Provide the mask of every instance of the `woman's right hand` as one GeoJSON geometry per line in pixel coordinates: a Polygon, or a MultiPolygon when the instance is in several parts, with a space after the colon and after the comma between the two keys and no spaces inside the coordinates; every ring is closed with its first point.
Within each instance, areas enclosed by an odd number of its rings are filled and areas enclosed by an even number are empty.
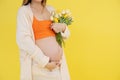
{"type": "Polygon", "coordinates": [[[60,63],[58,62],[54,62],[56,61],[52,62],[54,61],[50,62],[45,66],[45,67],[51,71],[57,67],[58,66],[60,66],[60,63]]]}

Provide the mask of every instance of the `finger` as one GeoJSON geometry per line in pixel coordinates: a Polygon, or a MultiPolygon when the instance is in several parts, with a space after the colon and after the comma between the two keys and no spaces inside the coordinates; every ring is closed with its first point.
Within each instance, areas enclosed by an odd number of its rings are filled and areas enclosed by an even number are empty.
{"type": "Polygon", "coordinates": [[[56,62],[56,65],[59,65],[60,63],[61,62],[56,62]]]}
{"type": "Polygon", "coordinates": [[[55,23],[51,23],[51,28],[54,28],[55,27],[55,23]]]}
{"type": "Polygon", "coordinates": [[[58,31],[54,26],[53,29],[57,34],[58,32],[58,31]]]}
{"type": "Polygon", "coordinates": [[[51,26],[53,26],[53,23],[51,23],[51,26]]]}
{"type": "Polygon", "coordinates": [[[50,71],[53,69],[49,68],[47,69],[50,71]]]}
{"type": "Polygon", "coordinates": [[[58,33],[57,29],[55,32],[58,33]]]}
{"type": "Polygon", "coordinates": [[[57,30],[56,26],[51,26],[51,27],[54,31],[58,31],[57,30]]]}
{"type": "Polygon", "coordinates": [[[55,68],[58,63],[54,62],[52,64],[53,69],[54,68],[55,68]]]}
{"type": "Polygon", "coordinates": [[[61,65],[62,64],[58,64],[59,68],[61,65]]]}
{"type": "Polygon", "coordinates": [[[51,24],[50,28],[53,29],[53,24],[51,24]]]}

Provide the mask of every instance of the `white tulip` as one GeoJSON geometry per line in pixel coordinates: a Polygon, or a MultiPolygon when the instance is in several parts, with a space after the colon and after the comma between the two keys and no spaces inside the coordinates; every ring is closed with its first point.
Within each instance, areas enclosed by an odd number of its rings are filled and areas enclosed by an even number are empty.
{"type": "Polygon", "coordinates": [[[68,8],[65,12],[68,14],[70,14],[70,10],[68,8]]]}
{"type": "Polygon", "coordinates": [[[62,14],[61,13],[58,14],[61,18],[62,14]]]}
{"type": "Polygon", "coordinates": [[[63,11],[60,13],[65,14],[66,13],[65,10],[61,10],[63,11]]]}
{"type": "Polygon", "coordinates": [[[50,16],[50,20],[54,21],[52,20],[54,20],[53,16],[50,16]]]}
{"type": "Polygon", "coordinates": [[[52,16],[55,15],[55,11],[52,11],[51,14],[52,16]]]}
{"type": "Polygon", "coordinates": [[[59,15],[57,14],[54,15],[56,16],[54,17],[59,18],[59,15]]]}

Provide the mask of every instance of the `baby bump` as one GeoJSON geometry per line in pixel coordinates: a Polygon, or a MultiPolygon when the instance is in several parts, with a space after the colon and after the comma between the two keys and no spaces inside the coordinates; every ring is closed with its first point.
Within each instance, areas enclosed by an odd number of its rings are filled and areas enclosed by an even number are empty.
{"type": "Polygon", "coordinates": [[[46,37],[48,38],[44,38],[42,39],[36,40],[36,44],[37,44],[39,48],[40,46],[40,48],[44,53],[45,55],[50,57],[52,59],[50,60],[59,61],[62,57],[63,52],[62,54],[62,48],[60,47],[56,41],[56,38],[54,37],[46,37]]]}

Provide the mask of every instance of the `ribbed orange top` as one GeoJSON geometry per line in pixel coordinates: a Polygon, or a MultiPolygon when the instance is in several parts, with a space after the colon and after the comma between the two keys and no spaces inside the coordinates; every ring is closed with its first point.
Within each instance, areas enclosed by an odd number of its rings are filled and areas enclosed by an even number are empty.
{"type": "Polygon", "coordinates": [[[33,22],[32,26],[35,38],[35,40],[43,38],[50,36],[55,36],[55,32],[51,29],[50,30],[50,26],[52,22],[51,20],[41,20],[43,21],[37,20],[34,16],[33,21],[33,22]]]}

